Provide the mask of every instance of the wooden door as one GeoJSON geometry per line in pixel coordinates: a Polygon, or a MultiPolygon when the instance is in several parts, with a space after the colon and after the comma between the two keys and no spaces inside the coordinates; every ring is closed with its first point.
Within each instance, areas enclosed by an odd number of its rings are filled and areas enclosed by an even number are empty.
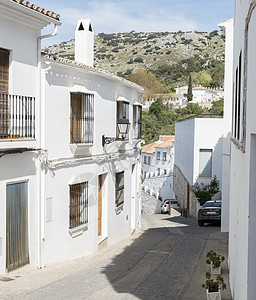
{"type": "Polygon", "coordinates": [[[102,189],[103,183],[102,176],[104,175],[100,175],[99,177],[99,181],[98,196],[98,236],[101,236],[102,234],[102,189]]]}
{"type": "Polygon", "coordinates": [[[22,182],[20,183],[12,184],[8,184],[6,188],[6,267],[7,271],[10,271],[16,269],[29,263],[28,231],[28,182],[22,182]]]}

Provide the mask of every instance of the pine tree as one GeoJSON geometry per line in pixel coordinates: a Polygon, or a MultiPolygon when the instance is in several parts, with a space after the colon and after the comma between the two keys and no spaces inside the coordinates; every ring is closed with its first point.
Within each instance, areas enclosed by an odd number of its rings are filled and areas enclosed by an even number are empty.
{"type": "Polygon", "coordinates": [[[190,73],[188,85],[187,97],[188,103],[190,100],[191,102],[193,98],[192,89],[192,80],[191,75],[190,73]]]}

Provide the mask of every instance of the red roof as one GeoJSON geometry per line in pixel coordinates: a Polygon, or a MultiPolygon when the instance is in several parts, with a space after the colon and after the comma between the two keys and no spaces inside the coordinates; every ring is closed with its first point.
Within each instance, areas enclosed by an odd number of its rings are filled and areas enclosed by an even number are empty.
{"type": "Polygon", "coordinates": [[[12,1],[19,4],[31,9],[38,12],[43,14],[58,21],[60,20],[60,15],[51,11],[45,9],[35,5],[27,1],[21,0],[10,0],[12,1]]]}

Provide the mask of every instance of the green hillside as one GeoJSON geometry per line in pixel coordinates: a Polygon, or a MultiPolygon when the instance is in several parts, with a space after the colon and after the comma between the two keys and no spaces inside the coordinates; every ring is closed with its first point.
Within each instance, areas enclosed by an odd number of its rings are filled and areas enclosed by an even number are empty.
{"type": "MultiPolygon", "coordinates": [[[[182,85],[187,84],[189,74],[192,73],[193,84],[202,84],[202,79],[207,73],[211,77],[202,85],[219,86],[223,83],[224,71],[224,36],[222,32],[216,30],[210,33],[200,32],[158,32],[150,33],[136,32],[107,34],[101,33],[95,36],[95,66],[128,79],[132,72],[139,69],[150,71],[155,75],[161,83],[163,88],[162,92],[170,92],[178,85],[182,85]]],[[[47,53],[70,59],[74,59],[74,40],[70,40],[44,49],[47,53]]]]}

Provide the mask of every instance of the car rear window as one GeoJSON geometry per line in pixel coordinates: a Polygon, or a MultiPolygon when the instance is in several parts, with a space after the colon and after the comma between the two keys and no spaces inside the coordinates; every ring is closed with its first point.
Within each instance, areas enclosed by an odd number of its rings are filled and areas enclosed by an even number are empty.
{"type": "Polygon", "coordinates": [[[208,207],[221,207],[221,202],[207,202],[202,206],[203,208],[208,207]]]}

